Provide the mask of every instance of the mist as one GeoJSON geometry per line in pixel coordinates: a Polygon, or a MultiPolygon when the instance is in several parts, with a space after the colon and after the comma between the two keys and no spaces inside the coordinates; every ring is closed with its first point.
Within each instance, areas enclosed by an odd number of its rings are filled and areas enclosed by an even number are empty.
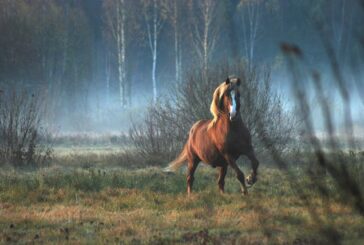
{"type": "Polygon", "coordinates": [[[143,244],[364,244],[364,0],[4,0],[0,1],[0,243],[143,244]]]}
{"type": "MultiPolygon", "coordinates": [[[[121,2],[108,0],[74,1],[53,1],[5,1],[1,2],[0,25],[1,34],[0,41],[0,87],[2,91],[25,90],[40,96],[46,105],[44,122],[52,131],[60,134],[75,133],[126,133],[132,124],[142,119],[147,108],[157,102],[167,100],[176,84],[184,82],[192,71],[205,69],[212,65],[232,64],[243,61],[249,69],[265,66],[271,70],[271,85],[274,91],[282,96],[287,110],[294,110],[295,100],[291,86],[292,76],[280,47],[281,43],[291,43],[299,46],[304,58],[300,64],[312,106],[316,100],[309,74],[314,70],[320,73],[327,94],[340,119],[341,102],[338,98],[338,89],[326,49],[327,41],[332,46],[335,56],[344,72],[344,79],[350,92],[351,110],[357,134],[363,134],[363,103],[360,90],[354,80],[364,80],[361,68],[362,58],[357,56],[362,30],[362,10],[359,1],[255,1],[249,2],[224,0],[210,5],[197,1],[160,1],[154,6],[151,1],[129,1],[121,2]],[[209,28],[204,38],[204,23],[208,19],[209,28]],[[154,34],[154,12],[157,24],[154,34]],[[206,8],[211,10],[206,16],[206,8]]],[[[313,108],[317,134],[325,134],[322,119],[318,108],[313,108]]],[[[339,132],[343,122],[335,118],[335,124],[339,132]]],[[[216,77],[216,83],[223,81],[224,77],[216,77]]]]}

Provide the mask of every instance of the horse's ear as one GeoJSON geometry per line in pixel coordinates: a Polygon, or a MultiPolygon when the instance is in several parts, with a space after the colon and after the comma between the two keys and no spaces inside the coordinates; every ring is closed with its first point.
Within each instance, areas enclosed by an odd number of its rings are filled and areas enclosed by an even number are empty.
{"type": "Polygon", "coordinates": [[[227,85],[230,84],[230,80],[228,76],[226,80],[225,81],[226,86],[227,85]]]}
{"type": "Polygon", "coordinates": [[[240,78],[237,78],[237,83],[236,81],[237,86],[240,86],[241,82],[240,78]]]}

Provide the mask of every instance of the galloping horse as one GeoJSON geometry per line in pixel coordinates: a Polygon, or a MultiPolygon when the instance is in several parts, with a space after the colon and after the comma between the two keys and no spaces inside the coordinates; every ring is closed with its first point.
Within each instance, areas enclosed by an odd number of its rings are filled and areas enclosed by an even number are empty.
{"type": "Polygon", "coordinates": [[[259,163],[255,155],[251,140],[251,136],[249,131],[243,122],[240,113],[240,98],[239,87],[241,82],[239,78],[227,78],[224,82],[219,85],[214,92],[210,110],[213,115],[213,120],[201,120],[195,123],[190,130],[188,140],[179,156],[173,161],[169,165],[166,170],[175,171],[187,161],[188,162],[187,185],[187,193],[191,194],[194,177],[194,173],[200,161],[212,166],[220,168],[218,184],[221,193],[224,193],[224,181],[227,171],[228,165],[235,171],[237,178],[240,182],[242,191],[245,195],[248,194],[244,174],[236,164],[236,160],[242,155],[246,155],[252,163],[252,172],[246,179],[249,186],[253,185],[257,180],[257,171],[259,163]]]}

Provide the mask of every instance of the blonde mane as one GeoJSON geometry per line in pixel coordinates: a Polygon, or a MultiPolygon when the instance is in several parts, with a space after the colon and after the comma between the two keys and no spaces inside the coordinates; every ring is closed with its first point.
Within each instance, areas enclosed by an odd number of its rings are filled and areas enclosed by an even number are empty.
{"type": "Polygon", "coordinates": [[[226,91],[229,87],[229,84],[227,84],[224,82],[223,82],[216,88],[213,94],[213,97],[210,109],[211,114],[212,112],[213,118],[208,126],[208,129],[210,129],[216,122],[219,116],[223,113],[220,109],[219,106],[219,102],[226,91]]]}

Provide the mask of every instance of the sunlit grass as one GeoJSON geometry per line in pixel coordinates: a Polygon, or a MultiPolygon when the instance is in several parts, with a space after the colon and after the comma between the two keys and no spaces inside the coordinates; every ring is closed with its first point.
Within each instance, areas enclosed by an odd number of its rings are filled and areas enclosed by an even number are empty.
{"type": "Polygon", "coordinates": [[[71,168],[80,167],[85,169],[97,167],[122,167],[130,169],[134,169],[143,167],[147,166],[143,160],[137,153],[131,145],[106,145],[98,144],[96,145],[80,145],[66,146],[58,145],[54,147],[53,158],[53,164],[66,168],[71,168]]]}
{"type": "MultiPolygon", "coordinates": [[[[166,174],[157,168],[148,168],[140,170],[123,170],[119,168],[77,169],[50,168],[31,172],[22,172],[2,171],[0,182],[0,238],[2,242],[13,241],[25,243],[35,241],[63,243],[69,241],[76,243],[117,243],[121,242],[132,243],[219,243],[223,242],[252,243],[256,242],[271,243],[293,242],[298,239],[313,243],[319,243],[324,241],[310,211],[291,189],[285,172],[272,168],[262,168],[259,181],[250,191],[249,196],[242,196],[239,192],[239,186],[233,174],[229,172],[226,182],[226,194],[222,195],[217,191],[216,171],[209,168],[199,168],[196,174],[195,191],[191,197],[186,196],[185,174],[181,172],[177,174],[166,174]]],[[[363,241],[364,225],[361,218],[350,207],[333,199],[327,204],[313,190],[307,189],[310,194],[310,201],[315,204],[316,214],[325,220],[330,219],[344,234],[343,240],[352,243],[363,241]],[[325,215],[329,208],[330,216],[325,215]]],[[[304,188],[309,188],[309,182],[301,170],[296,170],[296,182],[304,188]]]]}

